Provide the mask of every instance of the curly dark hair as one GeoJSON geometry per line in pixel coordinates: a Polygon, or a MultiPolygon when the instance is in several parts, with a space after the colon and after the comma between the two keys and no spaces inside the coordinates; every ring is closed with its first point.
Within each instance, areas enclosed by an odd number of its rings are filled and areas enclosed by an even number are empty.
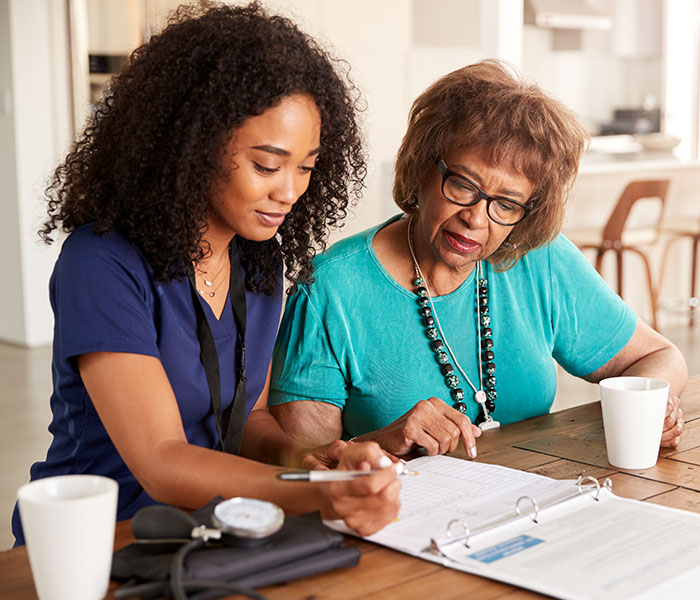
{"type": "Polygon", "coordinates": [[[287,18],[268,14],[257,1],[245,6],[180,6],[166,28],[134,51],[123,71],[113,79],[104,96],[65,160],[57,167],[45,194],[48,200],[48,218],[38,234],[49,244],[55,229],[71,232],[87,223],[96,222],[96,232],[102,234],[117,229],[144,253],[159,281],[185,277],[189,265],[204,258],[210,250],[203,239],[212,180],[224,176],[221,156],[235,129],[251,116],[259,115],[291,94],[303,93],[313,97],[321,116],[321,151],[307,189],[272,239],[260,242],[239,239],[247,288],[271,294],[278,288],[280,263],[283,259],[292,291],[298,282],[312,282],[312,260],[318,250],[325,249],[330,226],[340,226],[350,202],[360,197],[367,168],[356,116],[360,93],[348,77],[349,67],[345,61],[336,60],[287,18]]]}

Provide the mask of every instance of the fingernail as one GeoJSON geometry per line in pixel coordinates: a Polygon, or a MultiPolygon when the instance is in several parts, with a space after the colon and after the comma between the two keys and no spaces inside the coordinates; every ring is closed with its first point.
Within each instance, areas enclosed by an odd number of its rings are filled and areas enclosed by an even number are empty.
{"type": "Polygon", "coordinates": [[[471,446],[469,449],[468,453],[471,458],[476,458],[477,454],[476,446],[471,446]]]}
{"type": "Polygon", "coordinates": [[[379,464],[380,468],[387,468],[391,466],[393,464],[391,460],[385,455],[383,455],[379,461],[379,464]]]}

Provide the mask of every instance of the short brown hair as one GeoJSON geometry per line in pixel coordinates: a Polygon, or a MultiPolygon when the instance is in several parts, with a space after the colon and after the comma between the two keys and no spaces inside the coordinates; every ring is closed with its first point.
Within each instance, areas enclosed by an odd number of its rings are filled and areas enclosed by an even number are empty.
{"type": "Polygon", "coordinates": [[[410,111],[408,128],[397,155],[393,193],[396,204],[407,214],[416,214],[418,194],[434,168],[436,158],[457,150],[478,150],[489,164],[506,166],[528,178],[535,185],[530,200],[534,207],[526,219],[514,226],[506,242],[488,260],[505,271],[529,251],[550,242],[559,233],[564,217],[564,205],[578,169],[579,162],[588,142],[589,135],[577,116],[561,102],[545,94],[538,86],[525,83],[501,61],[489,59],[462,68],[446,75],[433,84],[416,99],[410,111]]]}

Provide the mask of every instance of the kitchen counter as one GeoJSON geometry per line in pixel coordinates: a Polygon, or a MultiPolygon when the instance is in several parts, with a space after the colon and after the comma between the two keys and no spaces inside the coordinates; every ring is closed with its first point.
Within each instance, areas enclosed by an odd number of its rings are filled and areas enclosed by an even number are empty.
{"type": "Polygon", "coordinates": [[[657,179],[668,178],[671,182],[664,212],[668,215],[700,215],[700,160],[683,160],[670,153],[637,152],[633,153],[606,153],[589,151],[582,160],[577,178],[571,193],[567,220],[575,226],[602,226],[606,221],[625,186],[631,181],[642,179],[657,179]]]}
{"type": "Polygon", "coordinates": [[[649,152],[643,151],[627,153],[609,153],[593,151],[589,151],[582,159],[579,172],[582,175],[629,172],[672,171],[683,169],[700,169],[700,161],[683,160],[668,152],[649,152]]]}

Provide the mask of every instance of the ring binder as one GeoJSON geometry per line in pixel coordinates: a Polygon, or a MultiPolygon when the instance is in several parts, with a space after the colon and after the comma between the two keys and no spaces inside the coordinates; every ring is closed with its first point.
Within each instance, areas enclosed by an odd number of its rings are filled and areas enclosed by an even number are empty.
{"type": "Polygon", "coordinates": [[[599,481],[595,478],[590,476],[579,476],[579,477],[576,483],[577,488],[579,493],[583,493],[582,488],[585,481],[591,481],[595,487],[596,491],[594,498],[594,500],[598,501],[600,492],[600,485],[599,481]]]}
{"type": "MultiPolygon", "coordinates": [[[[470,532],[468,527],[467,522],[461,519],[454,519],[449,522],[447,526],[446,532],[447,538],[452,536],[452,524],[458,524],[462,526],[464,532],[462,537],[466,538],[468,540],[470,532]]],[[[468,545],[465,541],[465,545],[469,546],[468,545]]]]}
{"type": "MultiPolygon", "coordinates": [[[[558,480],[497,465],[468,461],[438,454],[412,459],[407,465],[419,474],[402,482],[401,498],[402,506],[397,520],[366,539],[448,568],[519,586],[564,600],[608,600],[652,598],[695,598],[700,587],[700,514],[621,497],[612,493],[612,480],[580,475],[577,480],[558,480]]],[[[352,533],[342,522],[334,522],[339,530],[352,533]]]]}
{"type": "MultiPolygon", "coordinates": [[[[529,501],[533,508],[533,513],[529,515],[534,523],[539,523],[540,507],[536,500],[530,496],[520,496],[515,503],[515,516],[505,517],[489,523],[479,528],[471,529],[467,521],[463,519],[453,519],[447,525],[444,538],[431,538],[428,550],[433,554],[454,560],[453,556],[445,552],[446,547],[462,542],[465,547],[470,548],[469,541],[473,536],[491,531],[507,523],[522,517],[520,505],[522,501],[529,501]],[[463,534],[454,538],[453,527],[456,523],[462,526],[463,534]]],[[[602,488],[612,492],[612,481],[607,477],[601,486],[599,480],[591,476],[579,476],[575,484],[576,491],[558,500],[544,504],[541,509],[549,508],[567,501],[577,496],[591,494],[594,501],[598,501],[602,488]],[[590,482],[589,486],[585,482],[590,482]]]]}
{"type": "Polygon", "coordinates": [[[515,510],[518,516],[521,516],[520,505],[521,501],[526,500],[530,501],[533,507],[534,511],[534,515],[532,516],[532,520],[536,523],[538,523],[539,507],[536,501],[532,497],[528,496],[522,496],[516,501],[515,510]]]}

